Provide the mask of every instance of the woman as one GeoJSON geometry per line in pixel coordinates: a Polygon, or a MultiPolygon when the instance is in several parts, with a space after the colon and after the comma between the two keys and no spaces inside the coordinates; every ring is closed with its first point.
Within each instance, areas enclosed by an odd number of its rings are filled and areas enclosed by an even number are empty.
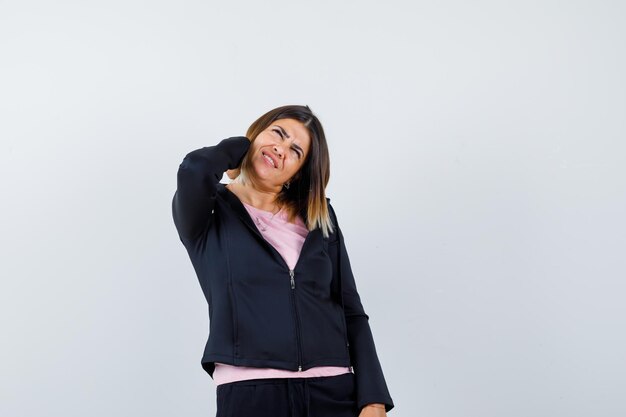
{"type": "Polygon", "coordinates": [[[186,155],[179,167],[172,205],[173,218],[180,238],[189,255],[208,303],[210,328],[201,364],[217,384],[217,417],[270,416],[381,417],[394,407],[377,355],[370,327],[357,290],[344,241],[334,210],[325,194],[330,170],[328,149],[322,125],[307,106],[292,105],[279,107],[264,114],[251,125],[246,135],[227,138],[215,145],[195,150],[186,155]],[[220,182],[224,172],[234,181],[226,185],[220,182]]]}

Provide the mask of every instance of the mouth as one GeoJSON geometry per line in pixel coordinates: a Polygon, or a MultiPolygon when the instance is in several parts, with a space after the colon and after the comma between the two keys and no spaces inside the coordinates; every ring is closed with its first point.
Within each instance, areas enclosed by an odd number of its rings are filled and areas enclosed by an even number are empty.
{"type": "Polygon", "coordinates": [[[262,155],[268,164],[277,169],[278,167],[277,160],[276,162],[275,158],[270,155],[265,153],[266,152],[262,152],[262,155]]]}

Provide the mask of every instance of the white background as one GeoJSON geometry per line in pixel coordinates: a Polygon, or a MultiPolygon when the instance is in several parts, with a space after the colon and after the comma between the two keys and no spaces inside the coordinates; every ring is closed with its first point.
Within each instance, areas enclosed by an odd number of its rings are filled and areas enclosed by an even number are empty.
{"type": "Polygon", "coordinates": [[[388,415],[399,417],[609,417],[626,415],[626,280],[626,167],[626,49],[626,6],[619,1],[439,1],[333,1],[108,1],[0,1],[0,324],[0,416],[214,416],[215,384],[199,365],[208,329],[208,310],[190,261],[174,229],[170,210],[178,166],[187,152],[241,134],[262,113],[285,104],[308,104],[324,124],[331,152],[331,180],[327,192],[337,212],[395,408],[388,415]]]}

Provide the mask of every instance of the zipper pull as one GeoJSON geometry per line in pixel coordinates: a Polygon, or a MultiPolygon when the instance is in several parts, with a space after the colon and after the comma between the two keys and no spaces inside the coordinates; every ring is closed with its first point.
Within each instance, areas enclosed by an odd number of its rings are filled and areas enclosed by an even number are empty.
{"type": "Polygon", "coordinates": [[[291,288],[294,289],[295,289],[294,272],[293,270],[289,270],[290,276],[291,288]]]}
{"type": "Polygon", "coordinates": [[[299,365],[298,370],[300,373],[302,370],[302,369],[301,365],[299,365]]]}

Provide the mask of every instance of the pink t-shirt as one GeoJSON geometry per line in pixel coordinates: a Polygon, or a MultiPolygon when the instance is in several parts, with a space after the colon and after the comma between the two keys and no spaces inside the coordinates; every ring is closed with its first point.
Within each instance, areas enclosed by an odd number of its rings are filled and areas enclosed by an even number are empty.
{"type": "MultiPolygon", "coordinates": [[[[299,257],[302,246],[307,235],[308,231],[301,217],[297,215],[296,224],[288,223],[286,211],[282,210],[274,215],[270,211],[261,210],[242,202],[262,235],[281,255],[291,270],[294,268],[299,257]]],[[[314,367],[304,371],[293,371],[280,369],[238,366],[216,362],[213,378],[216,385],[237,381],[250,379],[288,377],[286,378],[332,376],[352,372],[350,367],[328,366],[322,366],[314,367]]]]}

